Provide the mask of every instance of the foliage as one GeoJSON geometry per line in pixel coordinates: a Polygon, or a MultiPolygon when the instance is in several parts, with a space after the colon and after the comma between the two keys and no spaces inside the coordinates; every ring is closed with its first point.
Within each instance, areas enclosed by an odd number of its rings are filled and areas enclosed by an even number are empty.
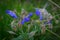
{"type": "MultiPolygon", "coordinates": [[[[37,0],[39,1],[35,0],[0,0],[0,40],[60,40],[60,35],[59,37],[60,33],[60,30],[59,32],[60,28],[59,25],[60,27],[60,21],[58,20],[60,20],[59,16],[60,18],[60,13],[59,15],[60,11],[60,8],[55,5],[50,1],[46,0],[37,0]],[[50,26],[46,25],[46,31],[42,33],[41,34],[42,28],[41,30],[42,22],[38,20],[37,19],[40,17],[36,15],[35,12],[35,8],[44,8],[44,7],[47,2],[48,4],[46,8],[47,11],[52,14],[53,18],[54,17],[51,22],[53,23],[50,23],[54,26],[53,27],[52,29],[47,28],[50,26]],[[30,17],[30,21],[25,23],[24,24],[24,25],[17,24],[20,23],[21,19],[21,15],[24,15],[20,13],[22,12],[22,9],[26,9],[25,10],[27,13],[28,16],[28,13],[33,12],[33,16],[30,17]],[[15,19],[9,15],[5,13],[7,12],[4,11],[9,10],[16,12],[14,13],[16,13],[18,17],[19,18],[15,19]],[[37,20],[38,22],[35,21],[37,20]],[[14,22],[13,23],[13,21],[14,21],[14,22]],[[11,25],[11,23],[12,23],[12,24],[11,25]],[[13,28],[13,26],[14,26],[14,27],[13,28]],[[16,26],[16,27],[15,28],[15,26],[16,26]]],[[[53,2],[54,2],[58,5],[60,5],[60,1],[58,0],[53,0],[53,2]]]]}

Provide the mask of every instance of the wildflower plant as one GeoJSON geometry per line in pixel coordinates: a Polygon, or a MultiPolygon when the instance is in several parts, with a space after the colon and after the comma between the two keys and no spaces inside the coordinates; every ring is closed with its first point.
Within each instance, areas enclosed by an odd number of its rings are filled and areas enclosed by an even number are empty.
{"type": "Polygon", "coordinates": [[[21,13],[20,13],[19,17],[16,14],[16,13],[10,10],[6,10],[6,12],[9,15],[14,18],[13,21],[11,22],[11,28],[12,28],[12,31],[6,31],[9,32],[10,34],[13,34],[19,37],[14,38],[12,40],[34,40],[34,36],[36,36],[36,35],[45,34],[47,29],[51,29],[52,31],[53,25],[52,25],[52,19],[54,18],[53,17],[47,10],[46,8],[34,8],[35,12],[28,12],[28,11],[26,11],[25,9],[21,9],[21,13]],[[48,24],[48,27],[47,27],[48,24]],[[35,16],[37,16],[35,17],[35,16]],[[36,17],[38,17],[36,18],[36,17]],[[19,35],[19,36],[18,35],[19,35]]]}
{"type": "MultiPolygon", "coordinates": [[[[15,19],[11,22],[11,28],[12,28],[12,31],[8,31],[10,33],[15,35],[21,35],[19,37],[23,37],[25,39],[24,37],[26,33],[26,36],[28,36],[28,39],[32,38],[37,33],[37,34],[42,33],[42,34],[45,33],[46,30],[46,24],[51,24],[51,21],[50,20],[52,20],[52,18],[50,18],[50,16],[53,16],[52,15],[48,13],[48,11],[46,9],[37,8],[35,9],[35,12],[29,12],[29,13],[27,11],[25,12],[23,10],[21,11],[20,19],[18,20],[15,19]],[[35,20],[35,19],[32,19],[33,15],[36,15],[36,17],[38,16],[39,18],[35,20]],[[37,23],[37,21],[41,23],[37,23]],[[22,16],[25,15],[25,16],[22,16]],[[24,36],[21,36],[24,35],[24,36]],[[23,14],[24,13],[24,14],[23,14]],[[28,14],[27,13],[28,13],[28,14]],[[23,15],[22,15],[23,14],[23,15]],[[48,17],[49,16],[49,17],[48,17]],[[17,21],[17,22],[16,21],[17,21]],[[14,32],[13,32],[14,31],[14,32]],[[18,31],[19,31],[19,32],[18,31]],[[17,32],[18,32],[18,33],[17,32]],[[38,33],[37,32],[38,32],[38,33]]],[[[6,13],[13,17],[13,18],[17,18],[18,19],[18,16],[16,15],[17,14],[10,10],[6,10],[6,13]]],[[[15,40],[16,38],[12,39],[15,40]]],[[[49,25],[50,26],[50,25],[49,25]]]]}
{"type": "Polygon", "coordinates": [[[60,1],[58,0],[0,0],[0,40],[60,40],[60,17],[59,19],[60,15],[60,8],[59,4],[60,6],[60,1]]]}

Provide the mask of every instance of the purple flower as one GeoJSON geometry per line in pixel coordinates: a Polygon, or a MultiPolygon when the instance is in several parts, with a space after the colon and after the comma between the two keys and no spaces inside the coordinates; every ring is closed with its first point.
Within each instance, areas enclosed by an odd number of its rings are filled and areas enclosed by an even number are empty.
{"type": "Polygon", "coordinates": [[[30,21],[30,18],[28,17],[26,17],[22,20],[26,20],[24,21],[26,22],[30,21]]]}
{"type": "Polygon", "coordinates": [[[40,13],[39,9],[36,9],[36,15],[39,16],[40,14],[40,13]]]}
{"type": "Polygon", "coordinates": [[[25,22],[29,22],[30,20],[30,18],[26,17],[21,21],[22,26],[25,22]]]}
{"type": "Polygon", "coordinates": [[[14,12],[10,10],[6,10],[6,13],[13,17],[13,18],[17,18],[17,16],[14,12]]]}
{"type": "Polygon", "coordinates": [[[33,14],[31,11],[28,15],[29,19],[33,14]]]}
{"type": "Polygon", "coordinates": [[[43,20],[43,18],[42,14],[40,14],[39,19],[42,20],[43,20]]]}
{"type": "Polygon", "coordinates": [[[37,7],[36,11],[36,15],[40,17],[38,18],[41,20],[43,20],[43,18],[42,14],[37,7]]]}
{"type": "Polygon", "coordinates": [[[21,22],[22,26],[25,22],[23,19],[21,22]]]}

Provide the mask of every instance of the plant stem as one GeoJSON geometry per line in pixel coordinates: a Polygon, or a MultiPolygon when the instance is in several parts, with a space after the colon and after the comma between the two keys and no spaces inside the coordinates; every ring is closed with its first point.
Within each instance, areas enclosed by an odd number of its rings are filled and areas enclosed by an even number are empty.
{"type": "Polygon", "coordinates": [[[55,33],[54,32],[47,29],[46,30],[56,36],[60,39],[60,36],[55,33]]]}
{"type": "Polygon", "coordinates": [[[47,0],[50,2],[59,8],[60,8],[60,6],[51,0],[47,0]]]}

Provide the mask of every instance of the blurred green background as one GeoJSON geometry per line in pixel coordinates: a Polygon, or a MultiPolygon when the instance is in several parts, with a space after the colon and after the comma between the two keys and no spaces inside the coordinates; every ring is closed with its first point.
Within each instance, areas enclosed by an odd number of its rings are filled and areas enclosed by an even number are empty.
{"type": "MultiPolygon", "coordinates": [[[[12,18],[10,16],[5,13],[5,10],[9,9],[9,10],[14,10],[15,9],[17,10],[17,15],[19,16],[20,11],[21,12],[21,8],[23,8],[29,12],[31,11],[33,11],[34,8],[43,8],[45,4],[46,3],[48,2],[49,4],[49,6],[46,9],[48,10],[48,12],[50,12],[52,15],[55,16],[55,15],[59,15],[55,17],[55,19],[53,19],[53,21],[52,21],[53,23],[52,24],[53,24],[53,29],[52,30],[55,33],[60,36],[60,21],[59,22],[58,24],[56,24],[56,20],[60,20],[60,15],[57,14],[60,14],[60,8],[56,7],[55,5],[48,1],[48,0],[0,0],[0,40],[11,40],[12,38],[17,37],[17,36],[9,34],[8,32],[6,32],[7,30],[11,30],[10,24],[12,20],[14,19],[12,18]],[[55,20],[55,19],[57,19],[55,20]]],[[[45,35],[41,35],[40,36],[38,35],[38,36],[34,37],[34,40],[60,40],[60,37],[59,38],[57,37],[51,33],[47,31],[47,33],[45,35]]],[[[51,0],[57,4],[60,5],[60,0],[51,0]]]]}

